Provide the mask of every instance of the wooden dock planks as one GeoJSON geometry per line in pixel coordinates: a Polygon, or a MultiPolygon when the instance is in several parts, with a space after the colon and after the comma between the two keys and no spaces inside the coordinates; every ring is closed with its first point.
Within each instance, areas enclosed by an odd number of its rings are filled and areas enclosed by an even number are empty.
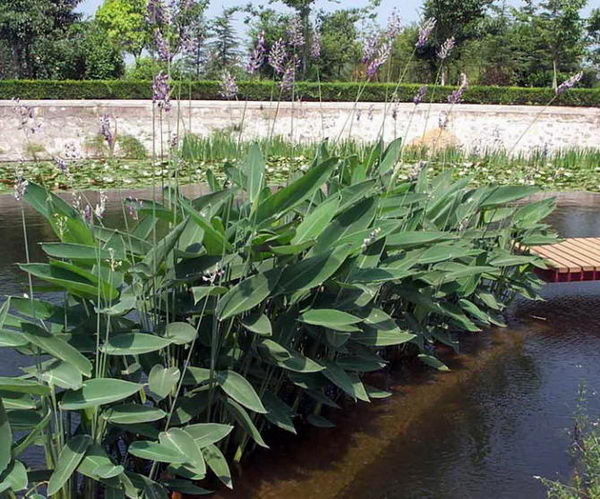
{"type": "Polygon", "coordinates": [[[579,281],[600,280],[600,238],[568,238],[556,244],[530,247],[528,251],[543,258],[550,267],[547,271],[541,271],[540,275],[546,280],[552,282],[564,282],[579,281]]]}

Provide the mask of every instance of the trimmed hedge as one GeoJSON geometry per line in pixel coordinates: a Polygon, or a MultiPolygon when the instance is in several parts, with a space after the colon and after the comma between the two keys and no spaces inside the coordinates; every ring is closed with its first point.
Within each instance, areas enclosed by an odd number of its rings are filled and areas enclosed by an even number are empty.
{"type": "MultiPolygon", "coordinates": [[[[148,99],[152,97],[151,82],[126,80],[100,81],[0,80],[0,99],[10,99],[16,97],[23,99],[57,99],[61,100],[76,99],[148,99]]],[[[358,83],[324,83],[320,86],[312,82],[298,82],[296,88],[297,97],[305,101],[318,101],[321,95],[322,101],[347,102],[354,102],[361,87],[360,101],[365,102],[389,101],[396,88],[396,83],[372,83],[365,85],[358,83]]],[[[530,105],[546,105],[554,96],[553,90],[548,88],[532,88],[481,86],[472,86],[464,94],[463,102],[477,104],[530,105]]],[[[174,82],[174,93],[184,99],[209,100],[222,100],[220,93],[220,83],[215,81],[174,82]]],[[[278,100],[280,96],[279,86],[271,81],[241,81],[239,85],[239,99],[258,101],[278,100]]],[[[573,106],[600,107],[600,89],[573,89],[564,93],[554,101],[552,105],[573,106]]],[[[456,87],[429,86],[427,102],[433,97],[434,102],[447,102],[447,97],[456,87]]],[[[400,102],[411,102],[420,85],[415,84],[402,84],[395,93],[400,102]]],[[[283,95],[284,99],[289,99],[289,95],[283,95]]]]}

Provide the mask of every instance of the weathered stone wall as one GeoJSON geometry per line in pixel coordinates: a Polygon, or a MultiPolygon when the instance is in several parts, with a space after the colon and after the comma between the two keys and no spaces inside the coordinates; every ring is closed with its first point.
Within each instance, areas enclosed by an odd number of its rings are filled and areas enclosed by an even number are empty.
{"type": "MultiPolygon", "coordinates": [[[[233,132],[237,138],[240,128],[244,138],[279,136],[296,141],[311,142],[327,138],[332,141],[350,138],[362,141],[374,141],[383,133],[385,141],[404,135],[409,143],[424,143],[435,148],[452,144],[471,150],[500,149],[517,152],[539,148],[553,151],[563,148],[600,147],[600,108],[555,107],[471,105],[419,105],[405,104],[393,105],[381,103],[287,103],[204,101],[182,102],[161,118],[148,101],[24,101],[20,104],[33,107],[33,119],[24,118],[16,112],[12,101],[0,101],[0,161],[28,159],[34,154],[41,158],[64,155],[66,149],[73,149],[82,156],[98,156],[99,116],[107,114],[116,128],[118,136],[130,135],[137,138],[152,152],[153,136],[162,137],[164,145],[175,136],[190,132],[205,136],[221,131],[233,132]]],[[[158,141],[154,141],[155,147],[159,150],[158,141]]]]}

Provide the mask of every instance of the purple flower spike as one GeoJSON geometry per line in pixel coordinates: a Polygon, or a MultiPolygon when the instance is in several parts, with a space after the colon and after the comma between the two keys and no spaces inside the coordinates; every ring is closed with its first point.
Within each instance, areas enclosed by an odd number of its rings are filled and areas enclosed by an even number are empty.
{"type": "Polygon", "coordinates": [[[299,16],[295,16],[292,20],[289,26],[287,33],[289,38],[289,42],[291,46],[296,48],[304,46],[305,42],[304,32],[301,18],[299,16]]]}
{"type": "Polygon", "coordinates": [[[455,39],[456,38],[452,37],[446,40],[442,45],[440,49],[437,54],[439,58],[439,59],[444,60],[448,57],[454,48],[456,43],[455,44],[455,39]]]}
{"type": "Polygon", "coordinates": [[[221,86],[220,94],[227,99],[233,99],[237,96],[238,92],[238,86],[235,79],[228,70],[223,73],[223,74],[220,86],[221,86]]]}
{"type": "Polygon", "coordinates": [[[389,58],[391,54],[392,45],[390,39],[379,48],[377,53],[377,57],[368,65],[367,71],[367,75],[369,79],[373,78],[381,67],[386,63],[389,58]]]}
{"type": "Polygon", "coordinates": [[[259,33],[256,46],[251,54],[246,67],[246,71],[251,74],[255,73],[261,68],[264,63],[266,54],[265,40],[265,36],[264,31],[259,33]]]}
{"type": "Polygon", "coordinates": [[[437,22],[435,18],[430,18],[425,20],[420,28],[419,32],[418,39],[415,45],[418,50],[424,48],[431,34],[435,28],[437,22]]]}
{"type": "Polygon", "coordinates": [[[461,75],[461,82],[460,87],[449,95],[447,99],[449,104],[457,104],[461,102],[464,93],[468,87],[468,80],[466,75],[463,72],[461,75]]]}
{"type": "Polygon", "coordinates": [[[282,81],[280,83],[280,88],[285,91],[288,91],[292,89],[294,85],[296,76],[296,65],[293,61],[289,61],[287,65],[282,77],[282,81]]]}
{"type": "Polygon", "coordinates": [[[319,59],[321,54],[321,36],[319,32],[315,31],[313,34],[311,46],[311,58],[315,60],[319,59]]]}
{"type": "Polygon", "coordinates": [[[391,14],[388,20],[388,24],[386,30],[386,35],[392,42],[400,34],[402,25],[401,20],[395,8],[391,14]]]}
{"type": "Polygon", "coordinates": [[[159,58],[164,62],[170,62],[171,58],[171,55],[169,47],[160,30],[156,29],[154,34],[154,38],[157,51],[159,58]]]}
{"type": "Polygon", "coordinates": [[[363,55],[362,61],[365,65],[370,61],[376,56],[379,45],[380,38],[379,34],[371,34],[367,39],[363,48],[363,55]]]}
{"type": "Polygon", "coordinates": [[[170,21],[169,17],[170,17],[162,1],[163,0],[149,0],[147,5],[146,20],[150,24],[166,24],[170,21]]]}
{"type": "Polygon", "coordinates": [[[54,158],[54,161],[57,167],[62,174],[68,175],[69,171],[69,169],[67,161],[57,156],[57,157],[54,158]]]}
{"type": "Polygon", "coordinates": [[[578,83],[580,82],[583,76],[583,72],[579,72],[571,77],[556,88],[555,92],[557,96],[572,88],[578,83]]]}
{"type": "Polygon", "coordinates": [[[268,60],[269,64],[274,70],[278,74],[282,74],[286,71],[285,63],[287,56],[284,43],[282,39],[278,39],[273,45],[269,53],[268,60]]]}
{"type": "Polygon", "coordinates": [[[418,105],[422,102],[425,97],[427,93],[427,87],[425,86],[421,86],[415,95],[413,99],[414,105],[418,105]]]}
{"type": "Polygon", "coordinates": [[[158,108],[166,112],[170,111],[171,107],[170,98],[170,94],[169,75],[161,71],[159,74],[155,76],[152,87],[153,91],[153,103],[157,104],[158,108]]]}

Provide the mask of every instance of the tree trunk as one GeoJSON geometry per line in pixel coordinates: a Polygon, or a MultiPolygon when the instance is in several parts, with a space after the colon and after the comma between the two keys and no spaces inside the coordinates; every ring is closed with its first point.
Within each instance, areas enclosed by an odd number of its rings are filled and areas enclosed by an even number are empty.
{"type": "Polygon", "coordinates": [[[557,66],[557,61],[555,58],[553,61],[553,77],[552,88],[555,89],[558,87],[558,83],[557,66]]]}

